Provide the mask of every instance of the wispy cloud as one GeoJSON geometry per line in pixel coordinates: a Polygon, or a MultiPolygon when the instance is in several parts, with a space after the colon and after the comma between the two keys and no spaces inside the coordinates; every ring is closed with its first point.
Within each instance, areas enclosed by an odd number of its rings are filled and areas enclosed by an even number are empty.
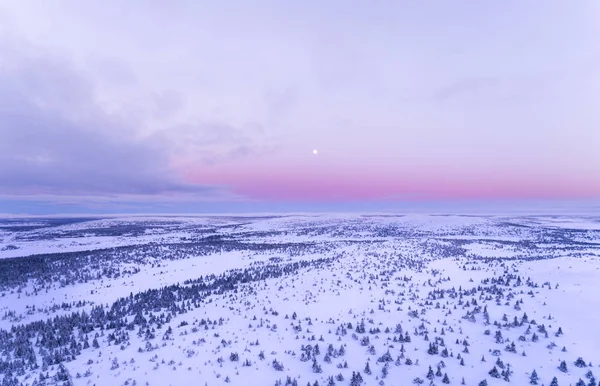
{"type": "MultiPolygon", "coordinates": [[[[232,199],[226,188],[186,183],[181,177],[181,171],[172,159],[184,159],[209,163],[243,157],[256,151],[250,138],[230,125],[219,123],[175,126],[147,135],[140,135],[138,124],[143,120],[119,112],[111,113],[98,102],[94,81],[86,76],[86,72],[75,67],[68,59],[25,44],[0,39],[0,181],[0,195],[26,195],[52,201],[70,200],[95,202],[99,199],[108,201],[136,199],[141,200],[148,196],[166,198],[176,193],[185,199],[232,199]]],[[[153,93],[155,108],[150,114],[160,117],[174,113],[183,102],[176,92],[153,93]]]]}

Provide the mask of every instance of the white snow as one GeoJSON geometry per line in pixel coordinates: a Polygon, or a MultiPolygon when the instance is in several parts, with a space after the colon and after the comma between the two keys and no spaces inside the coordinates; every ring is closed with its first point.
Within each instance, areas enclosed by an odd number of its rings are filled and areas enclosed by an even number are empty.
{"type": "MultiPolygon", "coordinates": [[[[270,218],[214,217],[140,217],[105,219],[20,232],[5,232],[0,240],[0,257],[23,257],[38,253],[88,251],[92,257],[97,249],[132,246],[126,253],[141,259],[139,263],[101,260],[100,267],[119,267],[121,275],[62,285],[55,283],[42,285],[32,277],[25,285],[0,291],[0,330],[15,326],[110,304],[121,298],[212,274],[227,275],[233,270],[274,264],[274,257],[280,266],[293,262],[334,258],[328,265],[310,265],[289,275],[237,284],[236,290],[208,295],[200,304],[157,328],[152,351],[146,351],[147,342],[135,327],[124,346],[107,344],[110,331],[104,331],[99,339],[100,349],[86,348],[74,361],[65,363],[75,385],[162,385],[272,385],[288,376],[297,379],[299,385],[327,385],[328,377],[342,373],[345,379],[334,384],[349,385],[353,371],[360,371],[365,385],[412,385],[416,376],[431,384],[426,375],[430,364],[435,372],[441,360],[451,384],[477,385],[485,378],[490,386],[506,383],[487,374],[498,359],[491,351],[499,349],[499,358],[512,367],[511,384],[526,385],[534,368],[545,386],[556,376],[560,385],[575,384],[589,370],[600,375],[600,297],[596,294],[600,277],[600,229],[596,219],[572,216],[542,217],[408,215],[404,216],[328,215],[296,215],[270,218]],[[163,257],[194,237],[199,240],[214,234],[256,247],[268,243],[304,243],[317,249],[291,247],[287,253],[277,250],[246,250],[220,251],[204,256],[186,252],[173,261],[163,257]],[[319,344],[317,360],[323,371],[315,374],[312,360],[301,361],[302,346],[319,344]],[[441,337],[452,356],[428,355],[428,345],[441,337]],[[116,235],[98,235],[97,230],[139,225],[141,231],[116,235]],[[411,343],[393,342],[397,323],[411,336],[411,343]],[[382,378],[383,365],[376,360],[388,351],[392,357],[387,378],[382,378]],[[85,300],[80,308],[41,312],[45,308],[85,300]],[[330,343],[337,350],[343,345],[347,354],[324,361],[330,343]],[[139,247],[152,244],[163,245],[150,255],[136,255],[139,247]],[[538,324],[507,325],[525,313],[538,324]],[[581,356],[592,368],[577,368],[573,363],[581,356]],[[275,358],[284,365],[284,371],[275,371],[271,364],[275,358]],[[485,325],[482,308],[487,307],[491,324],[485,325]],[[540,338],[536,343],[526,331],[529,326],[540,338]],[[569,371],[563,374],[557,367],[565,359],[569,371]],[[161,339],[169,326],[174,330],[171,339],[161,339]],[[356,333],[356,327],[364,320],[366,333],[356,333]],[[345,335],[339,333],[339,326],[352,324],[345,335]],[[398,366],[396,362],[403,344],[406,350],[398,366]],[[472,322],[465,316],[480,307],[472,322]],[[495,331],[502,333],[503,343],[496,343],[495,331]],[[463,339],[469,340],[468,353],[463,353],[463,339]],[[504,349],[514,341],[516,354],[504,349]],[[238,353],[240,361],[230,361],[231,353],[238,353]],[[367,335],[370,341],[365,347],[359,342],[367,335]],[[537,327],[544,323],[548,338],[537,327]],[[363,372],[368,361],[372,375],[363,372]],[[419,364],[405,365],[406,357],[419,364]],[[201,319],[210,319],[210,325],[201,325],[201,319]],[[560,326],[564,335],[554,336],[560,326]],[[573,228],[586,233],[570,234],[573,228]],[[466,365],[460,366],[459,352],[466,365]],[[346,361],[348,368],[336,368],[346,361]],[[517,275],[523,283],[516,287],[517,275]],[[251,366],[241,366],[247,358],[251,366]],[[372,344],[375,354],[367,352],[372,344]],[[262,350],[266,359],[258,359],[262,350]]],[[[30,386],[40,371],[29,371],[18,379],[30,386]]],[[[442,378],[435,376],[432,383],[442,385],[442,378]]],[[[56,366],[47,369],[52,376],[56,366]]]]}

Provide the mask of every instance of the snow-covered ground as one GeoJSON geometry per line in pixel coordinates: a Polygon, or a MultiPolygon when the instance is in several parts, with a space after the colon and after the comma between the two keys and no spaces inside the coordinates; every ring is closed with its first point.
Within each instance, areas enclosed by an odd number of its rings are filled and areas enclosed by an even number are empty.
{"type": "Polygon", "coordinates": [[[600,232],[598,218],[565,216],[419,216],[348,215],[241,217],[138,217],[49,222],[23,219],[0,226],[0,367],[0,381],[11,384],[135,385],[246,385],[365,385],[462,384],[471,385],[530,384],[535,369],[539,385],[550,385],[556,376],[558,385],[593,384],[589,374],[600,375],[600,297],[596,294],[600,277],[600,232]]]}

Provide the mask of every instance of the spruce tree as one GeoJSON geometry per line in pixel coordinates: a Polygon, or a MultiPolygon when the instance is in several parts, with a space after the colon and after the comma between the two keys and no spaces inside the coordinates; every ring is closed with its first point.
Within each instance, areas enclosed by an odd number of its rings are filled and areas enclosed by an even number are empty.
{"type": "Polygon", "coordinates": [[[539,380],[538,374],[537,373],[535,369],[534,369],[530,376],[530,384],[533,385],[537,385],[539,380]]]}
{"type": "Polygon", "coordinates": [[[500,378],[500,373],[498,371],[496,366],[495,366],[489,371],[489,375],[493,377],[494,378],[500,378]]]}
{"type": "Polygon", "coordinates": [[[450,382],[449,378],[447,374],[448,373],[445,373],[443,378],[442,381],[445,384],[449,384],[450,382]]]}
{"type": "Polygon", "coordinates": [[[429,366],[428,372],[426,376],[426,378],[430,380],[434,379],[435,376],[431,366],[429,366]]]}
{"type": "Polygon", "coordinates": [[[322,373],[322,369],[320,365],[318,363],[316,359],[317,358],[313,358],[313,363],[312,367],[313,373],[322,373]]]}
{"type": "Polygon", "coordinates": [[[586,367],[586,363],[585,362],[582,358],[583,357],[579,357],[575,362],[575,366],[579,368],[583,368],[586,367]]]}
{"type": "Polygon", "coordinates": [[[558,368],[561,372],[566,373],[568,371],[566,362],[564,361],[562,361],[559,366],[558,368]]]}

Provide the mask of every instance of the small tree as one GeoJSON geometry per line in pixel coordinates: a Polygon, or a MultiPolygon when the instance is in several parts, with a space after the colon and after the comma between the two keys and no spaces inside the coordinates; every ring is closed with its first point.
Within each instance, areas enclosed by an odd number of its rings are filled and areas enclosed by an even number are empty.
{"type": "Polygon", "coordinates": [[[582,358],[583,357],[579,357],[575,362],[575,366],[579,368],[583,368],[586,367],[586,363],[585,362],[582,358]]]}
{"type": "Polygon", "coordinates": [[[283,365],[275,359],[274,359],[272,363],[272,367],[277,371],[283,371],[284,369],[283,365]]]}
{"type": "Polygon", "coordinates": [[[530,384],[533,385],[537,385],[539,380],[538,374],[537,373],[535,369],[534,369],[530,376],[530,384]]]}
{"type": "Polygon", "coordinates": [[[428,373],[427,372],[426,378],[430,380],[434,379],[435,376],[434,371],[433,371],[431,366],[429,366],[428,373]]]}
{"type": "Polygon", "coordinates": [[[115,357],[112,362],[111,366],[111,370],[115,370],[115,369],[119,368],[119,366],[118,359],[115,357]]]}
{"type": "Polygon", "coordinates": [[[593,374],[591,370],[588,370],[586,374],[585,373],[585,377],[588,379],[590,379],[594,378],[593,374]]]}
{"type": "Polygon", "coordinates": [[[313,373],[322,373],[322,369],[321,367],[316,360],[316,358],[314,358],[312,367],[313,373]]]}
{"type": "Polygon", "coordinates": [[[558,368],[561,372],[566,373],[568,371],[566,362],[563,360],[560,364],[558,368]]]}
{"type": "Polygon", "coordinates": [[[493,377],[494,378],[500,378],[500,374],[496,366],[495,366],[489,371],[489,375],[493,377]]]}
{"type": "Polygon", "coordinates": [[[592,377],[589,382],[588,385],[589,386],[598,386],[598,385],[594,377],[592,377]]]}

